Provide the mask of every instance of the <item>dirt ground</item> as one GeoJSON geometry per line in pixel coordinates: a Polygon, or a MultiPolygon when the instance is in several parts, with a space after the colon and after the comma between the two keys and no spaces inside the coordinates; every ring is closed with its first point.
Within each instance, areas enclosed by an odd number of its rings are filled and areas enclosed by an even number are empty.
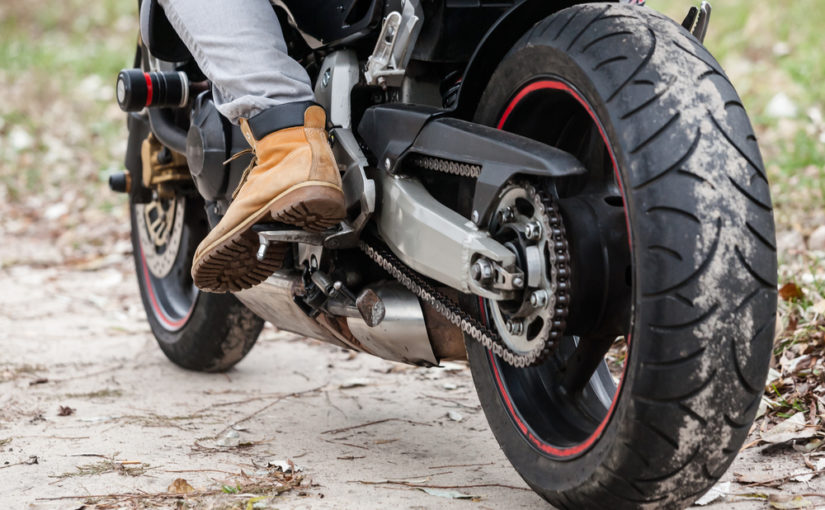
{"type": "MultiPolygon", "coordinates": [[[[442,368],[422,369],[395,364],[266,328],[251,354],[228,374],[200,374],[176,368],[158,349],[146,323],[128,255],[118,255],[77,267],[54,267],[40,263],[0,265],[0,508],[109,508],[174,507],[174,499],[157,498],[179,477],[198,494],[188,501],[193,508],[550,508],[525,486],[497,446],[478,403],[467,366],[451,362],[442,368]],[[272,466],[290,460],[300,468],[301,483],[290,482],[272,466]],[[244,489],[256,480],[264,493],[285,489],[281,495],[257,501],[244,489]]],[[[777,478],[784,494],[825,493],[825,481],[815,478],[805,483],[780,480],[805,468],[798,453],[788,446],[766,451],[757,446],[745,450],[725,476],[724,483],[741,478],[762,483],[777,478]]],[[[766,495],[778,491],[735,482],[721,485],[726,495],[705,508],[767,508],[766,495]]],[[[6,235],[0,242],[0,259],[48,257],[49,243],[6,235]]],[[[809,505],[825,501],[806,496],[809,505]]]]}

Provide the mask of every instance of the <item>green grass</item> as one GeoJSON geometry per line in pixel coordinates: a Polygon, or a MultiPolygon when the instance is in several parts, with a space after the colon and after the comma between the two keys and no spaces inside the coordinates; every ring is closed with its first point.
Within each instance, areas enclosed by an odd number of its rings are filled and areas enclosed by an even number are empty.
{"type": "MultiPolygon", "coordinates": [[[[80,77],[95,73],[111,79],[115,73],[129,62],[130,54],[124,52],[124,36],[116,30],[126,28],[125,19],[136,20],[136,2],[120,0],[108,0],[93,2],[74,0],[55,2],[11,0],[4,8],[0,27],[0,68],[12,72],[34,69],[57,74],[59,78],[80,77]]],[[[133,22],[127,38],[136,41],[136,22],[133,22]]]]}

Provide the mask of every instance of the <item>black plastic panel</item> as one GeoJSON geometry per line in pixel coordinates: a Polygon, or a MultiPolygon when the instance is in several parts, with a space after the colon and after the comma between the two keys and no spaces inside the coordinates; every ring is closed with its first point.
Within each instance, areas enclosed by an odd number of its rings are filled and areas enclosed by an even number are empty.
{"type": "Polygon", "coordinates": [[[365,31],[379,22],[382,16],[383,4],[382,0],[338,0],[334,1],[324,0],[283,0],[283,4],[288,8],[300,30],[326,44],[333,43],[365,31]]]}

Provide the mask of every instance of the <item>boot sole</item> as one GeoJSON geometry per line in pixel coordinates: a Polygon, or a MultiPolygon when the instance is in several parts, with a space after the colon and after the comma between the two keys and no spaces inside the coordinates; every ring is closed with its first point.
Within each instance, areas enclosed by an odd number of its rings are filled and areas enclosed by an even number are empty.
{"type": "Polygon", "coordinates": [[[272,200],[240,224],[206,248],[200,256],[193,261],[192,275],[195,285],[202,290],[210,292],[237,292],[256,286],[268,278],[272,273],[281,268],[289,248],[289,243],[270,243],[263,261],[257,259],[259,240],[252,227],[270,217],[276,221],[291,224],[312,232],[320,232],[339,223],[345,216],[344,193],[336,186],[324,182],[314,183],[310,182],[294,186],[272,200]]]}

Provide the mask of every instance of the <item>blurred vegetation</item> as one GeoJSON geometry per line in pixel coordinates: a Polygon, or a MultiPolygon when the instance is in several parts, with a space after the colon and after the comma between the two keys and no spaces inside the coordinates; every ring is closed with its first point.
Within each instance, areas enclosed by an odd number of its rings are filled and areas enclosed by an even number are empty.
{"type": "Polygon", "coordinates": [[[121,166],[125,128],[124,117],[114,103],[113,88],[117,72],[131,63],[136,39],[137,1],[111,0],[65,0],[58,2],[42,0],[4,0],[0,5],[0,198],[24,204],[34,195],[41,200],[58,200],[69,190],[74,198],[72,207],[83,210],[88,207],[109,210],[122,200],[110,194],[101,194],[101,184],[107,174],[121,166]]]}
{"type": "MultiPolygon", "coordinates": [[[[113,101],[113,85],[117,70],[130,65],[137,35],[136,0],[63,0],[4,0],[0,5],[0,185],[0,198],[16,200],[34,193],[54,199],[69,182],[100,183],[106,175],[120,166],[124,147],[123,118],[113,101]]],[[[825,3],[821,0],[796,0],[792,2],[754,2],[746,0],[715,2],[706,46],[716,55],[738,89],[756,127],[772,181],[778,221],[782,228],[794,228],[806,235],[823,221],[822,207],[825,190],[825,130],[822,119],[825,102],[825,57],[825,34],[820,25],[825,16],[825,3]],[[786,95],[797,109],[795,115],[776,118],[765,113],[772,99],[780,92],[786,95]]],[[[648,5],[680,22],[692,2],[685,0],[648,0],[648,5]]],[[[105,210],[123,202],[116,197],[100,193],[97,185],[77,191],[105,210]]]]}
{"type": "MultiPolygon", "coordinates": [[[[739,92],[755,126],[771,181],[779,228],[796,228],[806,235],[813,229],[824,223],[823,208],[825,193],[825,125],[822,120],[825,104],[825,54],[825,33],[820,25],[825,16],[825,2],[821,0],[795,0],[791,2],[754,2],[750,0],[726,0],[714,2],[709,32],[704,44],[721,63],[739,92]],[[785,118],[768,115],[768,104],[780,93],[785,94],[795,107],[796,113],[785,118]]],[[[648,0],[647,5],[681,22],[691,3],[681,0],[648,0]]]]}
{"type": "MultiPolygon", "coordinates": [[[[137,34],[137,0],[62,0],[3,0],[0,4],[0,204],[16,204],[10,215],[29,215],[32,223],[45,204],[64,203],[66,207],[56,210],[46,219],[62,218],[61,229],[81,224],[96,212],[124,214],[125,197],[107,192],[104,182],[108,174],[121,168],[125,144],[125,118],[113,98],[115,76],[120,69],[131,65],[137,34]]],[[[706,45],[719,60],[738,89],[754,123],[771,180],[779,232],[796,231],[802,240],[824,222],[823,201],[825,194],[825,87],[820,85],[825,81],[825,33],[820,26],[825,16],[825,1],[759,2],[748,0],[728,0],[715,3],[706,45]],[[786,97],[784,114],[770,113],[777,95],[786,97]]],[[[690,0],[648,0],[648,5],[681,22],[690,4],[690,0]]]]}

